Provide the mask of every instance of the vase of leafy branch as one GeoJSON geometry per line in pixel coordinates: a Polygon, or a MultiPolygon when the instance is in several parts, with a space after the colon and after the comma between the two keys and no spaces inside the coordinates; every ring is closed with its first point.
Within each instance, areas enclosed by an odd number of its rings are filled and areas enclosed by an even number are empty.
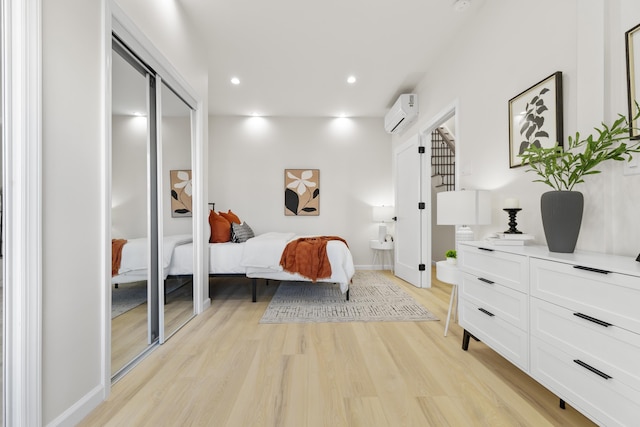
{"type": "Polygon", "coordinates": [[[548,148],[544,148],[531,145],[520,156],[529,166],[528,172],[535,172],[539,178],[533,181],[548,184],[554,190],[541,195],[541,210],[543,227],[550,252],[571,253],[575,250],[582,219],[584,201],[582,193],[573,190],[575,185],[584,182],[584,176],[602,172],[597,167],[606,160],[623,161],[630,161],[633,153],[640,153],[640,140],[630,141],[631,124],[636,122],[638,115],[630,122],[626,116],[619,115],[618,119],[610,126],[603,123],[600,128],[595,128],[595,133],[582,140],[579,133],[569,137],[567,151],[560,145],[548,148]]]}

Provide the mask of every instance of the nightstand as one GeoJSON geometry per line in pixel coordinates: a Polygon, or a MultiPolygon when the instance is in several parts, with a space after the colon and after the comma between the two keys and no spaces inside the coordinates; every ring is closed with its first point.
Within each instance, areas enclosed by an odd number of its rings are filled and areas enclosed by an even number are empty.
{"type": "Polygon", "coordinates": [[[389,261],[392,273],[394,268],[393,261],[393,256],[394,242],[392,241],[381,242],[378,240],[370,240],[370,248],[374,250],[372,264],[375,266],[378,262],[382,262],[382,268],[385,268],[385,258],[388,254],[389,261]]]}
{"type": "Polygon", "coordinates": [[[457,294],[459,277],[458,279],[459,271],[457,265],[449,262],[445,260],[436,262],[436,278],[443,283],[451,284],[452,286],[450,301],[444,333],[446,337],[453,308],[455,300],[456,310],[454,317],[457,317],[457,294]]]}

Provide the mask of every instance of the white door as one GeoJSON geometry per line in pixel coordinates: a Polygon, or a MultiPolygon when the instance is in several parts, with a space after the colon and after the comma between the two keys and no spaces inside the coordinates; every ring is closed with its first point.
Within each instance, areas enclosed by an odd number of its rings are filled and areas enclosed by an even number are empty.
{"type": "Polygon", "coordinates": [[[428,148],[421,148],[420,134],[418,134],[396,149],[395,154],[396,188],[396,213],[397,217],[395,251],[395,275],[417,287],[431,287],[430,239],[430,207],[426,204],[430,200],[429,185],[424,184],[429,175],[429,168],[425,160],[429,157],[428,148]]]}

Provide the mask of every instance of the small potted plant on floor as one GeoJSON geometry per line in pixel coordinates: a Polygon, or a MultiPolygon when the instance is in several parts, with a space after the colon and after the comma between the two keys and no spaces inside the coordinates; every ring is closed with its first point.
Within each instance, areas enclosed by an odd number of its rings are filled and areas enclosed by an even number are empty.
{"type": "Polygon", "coordinates": [[[445,254],[446,259],[448,263],[452,264],[456,264],[457,262],[457,254],[456,250],[448,250],[445,254]]]}

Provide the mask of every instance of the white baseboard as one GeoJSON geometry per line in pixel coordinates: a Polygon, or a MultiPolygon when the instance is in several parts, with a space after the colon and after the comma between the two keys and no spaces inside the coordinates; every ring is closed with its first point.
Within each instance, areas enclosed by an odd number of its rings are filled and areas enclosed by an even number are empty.
{"type": "Polygon", "coordinates": [[[197,313],[198,315],[205,311],[205,310],[211,306],[211,299],[209,298],[207,298],[203,301],[202,306],[202,310],[198,313],[197,313]]]}
{"type": "Polygon", "coordinates": [[[105,391],[103,386],[99,385],[92,390],[68,409],[46,425],[48,427],[72,427],[78,424],[97,407],[104,401],[105,397],[104,395],[105,391]]]}

